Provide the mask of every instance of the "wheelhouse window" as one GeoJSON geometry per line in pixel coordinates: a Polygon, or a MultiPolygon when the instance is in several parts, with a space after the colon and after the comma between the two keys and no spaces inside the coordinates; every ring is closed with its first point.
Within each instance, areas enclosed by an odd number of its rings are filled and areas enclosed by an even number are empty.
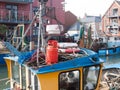
{"type": "Polygon", "coordinates": [[[79,70],[74,70],[76,71],[71,71],[60,73],[59,78],[59,90],[80,90],[80,89],[79,85],[80,87],[80,81],[79,83],[80,79],[80,74],[79,70]]]}
{"type": "Polygon", "coordinates": [[[31,79],[29,89],[32,90],[40,90],[39,81],[36,75],[35,75],[31,72],[30,71],[31,77],[31,79]]]}
{"type": "Polygon", "coordinates": [[[98,79],[100,71],[100,66],[98,65],[96,66],[84,67],[83,70],[83,80],[84,90],[95,90],[98,82],[98,79]]]}
{"type": "Polygon", "coordinates": [[[22,89],[26,90],[24,89],[26,89],[26,71],[24,66],[21,67],[21,71],[22,83],[22,89]]]}
{"type": "Polygon", "coordinates": [[[16,62],[12,62],[12,66],[11,64],[12,68],[12,77],[15,82],[20,83],[20,80],[19,73],[20,75],[19,70],[19,64],[16,62]]]}
{"type": "Polygon", "coordinates": [[[35,83],[35,90],[39,90],[39,87],[38,80],[37,76],[34,77],[35,83]]]}

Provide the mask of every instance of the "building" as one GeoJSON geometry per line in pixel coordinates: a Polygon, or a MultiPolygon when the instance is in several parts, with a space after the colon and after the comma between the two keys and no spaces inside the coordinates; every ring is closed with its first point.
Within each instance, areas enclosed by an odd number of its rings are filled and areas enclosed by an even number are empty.
{"type": "Polygon", "coordinates": [[[71,36],[73,36],[75,41],[78,41],[79,40],[79,36],[81,27],[81,23],[78,21],[77,21],[72,25],[71,26],[68,30],[67,33],[71,36]]]}
{"type": "Polygon", "coordinates": [[[35,8],[33,4],[33,0],[0,0],[0,24],[4,24],[7,25],[8,29],[14,29],[15,26],[22,23],[22,24],[29,25],[32,19],[33,15],[33,8],[35,8]]]}
{"type": "Polygon", "coordinates": [[[66,0],[48,0],[47,5],[48,11],[47,16],[50,24],[60,24],[65,25],[65,13],[64,6],[65,8],[64,1],[66,0]]]}
{"type": "MultiPolygon", "coordinates": [[[[27,29],[31,22],[32,22],[33,18],[38,10],[40,5],[39,0],[0,0],[0,24],[2,24],[6,25],[8,30],[7,31],[7,36],[11,35],[12,37],[11,33],[12,35],[14,31],[19,24],[20,24],[24,25],[23,29],[26,30],[27,29]]],[[[65,1],[63,0],[48,0],[48,1],[46,5],[45,13],[44,17],[45,19],[44,23],[47,24],[63,24],[64,26],[65,22],[65,16],[64,5],[61,3],[65,1]]],[[[35,28],[39,26],[39,15],[35,20],[33,24],[30,28],[32,32],[28,32],[28,35],[33,34],[33,35],[37,35],[38,33],[38,29],[35,28]]],[[[21,32],[19,32],[15,34],[17,35],[15,36],[20,36],[16,34],[18,34],[21,32]]],[[[24,33],[26,31],[22,32],[24,33]]]]}
{"type": "Polygon", "coordinates": [[[80,21],[80,23],[81,21],[84,26],[87,33],[88,31],[88,30],[91,26],[91,34],[93,39],[99,38],[98,37],[98,33],[101,29],[101,16],[90,16],[86,14],[85,13],[84,19],[83,17],[80,21]]]}
{"type": "Polygon", "coordinates": [[[106,33],[106,35],[111,36],[117,37],[120,36],[120,1],[116,0],[111,4],[111,5],[103,16],[102,19],[102,31],[106,33]]]}
{"type": "Polygon", "coordinates": [[[65,14],[65,26],[66,28],[64,29],[69,30],[67,29],[71,28],[72,25],[76,22],[77,22],[77,16],[75,16],[72,12],[68,11],[66,11],[65,14]]]}

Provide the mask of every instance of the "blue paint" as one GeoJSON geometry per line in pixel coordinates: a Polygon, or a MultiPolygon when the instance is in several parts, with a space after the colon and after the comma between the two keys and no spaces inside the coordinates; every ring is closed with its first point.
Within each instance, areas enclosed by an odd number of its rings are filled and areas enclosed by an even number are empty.
{"type": "Polygon", "coordinates": [[[0,65],[4,65],[5,63],[5,61],[3,57],[5,57],[9,55],[7,54],[0,54],[0,65]]]}
{"type": "Polygon", "coordinates": [[[90,50],[83,48],[80,49],[80,54],[81,54],[85,53],[84,54],[83,56],[77,57],[71,60],[68,60],[54,64],[50,65],[40,65],[42,66],[37,69],[34,69],[30,67],[26,66],[26,64],[24,63],[27,59],[28,60],[29,57],[31,57],[33,52],[30,53],[30,52],[25,55],[26,54],[21,55],[25,57],[16,56],[18,57],[14,58],[16,57],[6,57],[4,58],[9,59],[17,62],[22,65],[27,67],[33,72],[36,74],[39,74],[46,73],[59,71],[71,69],[78,68],[86,66],[96,65],[100,64],[104,62],[102,59],[100,59],[98,54],[90,50]]]}
{"type": "Polygon", "coordinates": [[[110,55],[119,54],[120,52],[120,46],[118,47],[112,48],[100,49],[98,52],[98,53],[100,56],[105,55],[107,55],[107,49],[108,51],[108,55],[110,55]]]}
{"type": "Polygon", "coordinates": [[[105,62],[99,58],[97,53],[94,52],[90,50],[85,49],[81,49],[81,50],[85,51],[88,55],[81,57],[77,57],[71,60],[66,61],[57,63],[55,64],[43,66],[41,67],[37,70],[31,69],[35,74],[39,74],[53,72],[65,70],[76,68],[81,67],[93,65],[95,65],[105,62]]]}

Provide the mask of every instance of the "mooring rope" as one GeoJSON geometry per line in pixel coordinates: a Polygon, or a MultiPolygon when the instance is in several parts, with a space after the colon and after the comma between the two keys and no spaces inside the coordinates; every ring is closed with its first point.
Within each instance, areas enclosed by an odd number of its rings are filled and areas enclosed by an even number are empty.
{"type": "Polygon", "coordinates": [[[0,82],[3,81],[10,79],[8,78],[2,78],[4,79],[0,79],[0,82]]]}

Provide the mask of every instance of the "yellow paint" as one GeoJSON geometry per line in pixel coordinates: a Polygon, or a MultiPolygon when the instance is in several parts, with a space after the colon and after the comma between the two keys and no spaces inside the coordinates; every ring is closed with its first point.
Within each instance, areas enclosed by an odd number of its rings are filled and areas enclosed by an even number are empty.
{"type": "Polygon", "coordinates": [[[100,72],[98,77],[98,81],[96,90],[99,90],[100,81],[102,76],[102,70],[103,64],[100,65],[101,69],[100,67],[100,72]]]}
{"type": "Polygon", "coordinates": [[[5,59],[6,64],[7,64],[8,76],[9,80],[12,76],[11,73],[11,60],[7,59],[5,59]]]}
{"type": "Polygon", "coordinates": [[[82,89],[83,87],[83,68],[78,69],[80,70],[80,84],[79,87],[80,85],[80,90],[84,90],[82,89]]]}
{"type": "Polygon", "coordinates": [[[58,74],[61,72],[54,72],[52,73],[42,74],[38,74],[37,76],[40,82],[41,89],[39,90],[49,90],[47,89],[52,90],[58,90],[58,74]]]}
{"type": "MultiPolygon", "coordinates": [[[[59,77],[59,74],[62,72],[66,72],[64,71],[57,71],[59,72],[55,72],[43,74],[37,74],[37,76],[40,82],[41,89],[39,90],[49,90],[47,89],[52,90],[59,90],[59,79],[58,81],[59,77]]],[[[80,70],[80,77],[81,75],[82,70],[81,70],[78,68],[74,69],[70,69],[65,71],[78,70],[80,70]]],[[[81,79],[82,77],[79,78],[81,79]]],[[[82,83],[82,80],[81,81],[82,83]]]]}
{"type": "MultiPolygon", "coordinates": [[[[43,74],[37,74],[38,79],[40,83],[40,88],[41,86],[40,90],[49,90],[47,89],[52,90],[59,90],[59,79],[58,81],[59,77],[59,74],[62,72],[66,72],[64,71],[57,71],[59,72],[55,72],[43,74]]],[[[80,90],[83,90],[84,86],[83,88],[83,66],[82,68],[70,69],[65,71],[78,70],[80,71],[80,90]]],[[[98,79],[98,81],[97,86],[95,90],[99,90],[99,86],[102,73],[102,69],[101,67],[100,73],[98,79]]],[[[102,68],[102,65],[101,66],[102,68]]]]}

